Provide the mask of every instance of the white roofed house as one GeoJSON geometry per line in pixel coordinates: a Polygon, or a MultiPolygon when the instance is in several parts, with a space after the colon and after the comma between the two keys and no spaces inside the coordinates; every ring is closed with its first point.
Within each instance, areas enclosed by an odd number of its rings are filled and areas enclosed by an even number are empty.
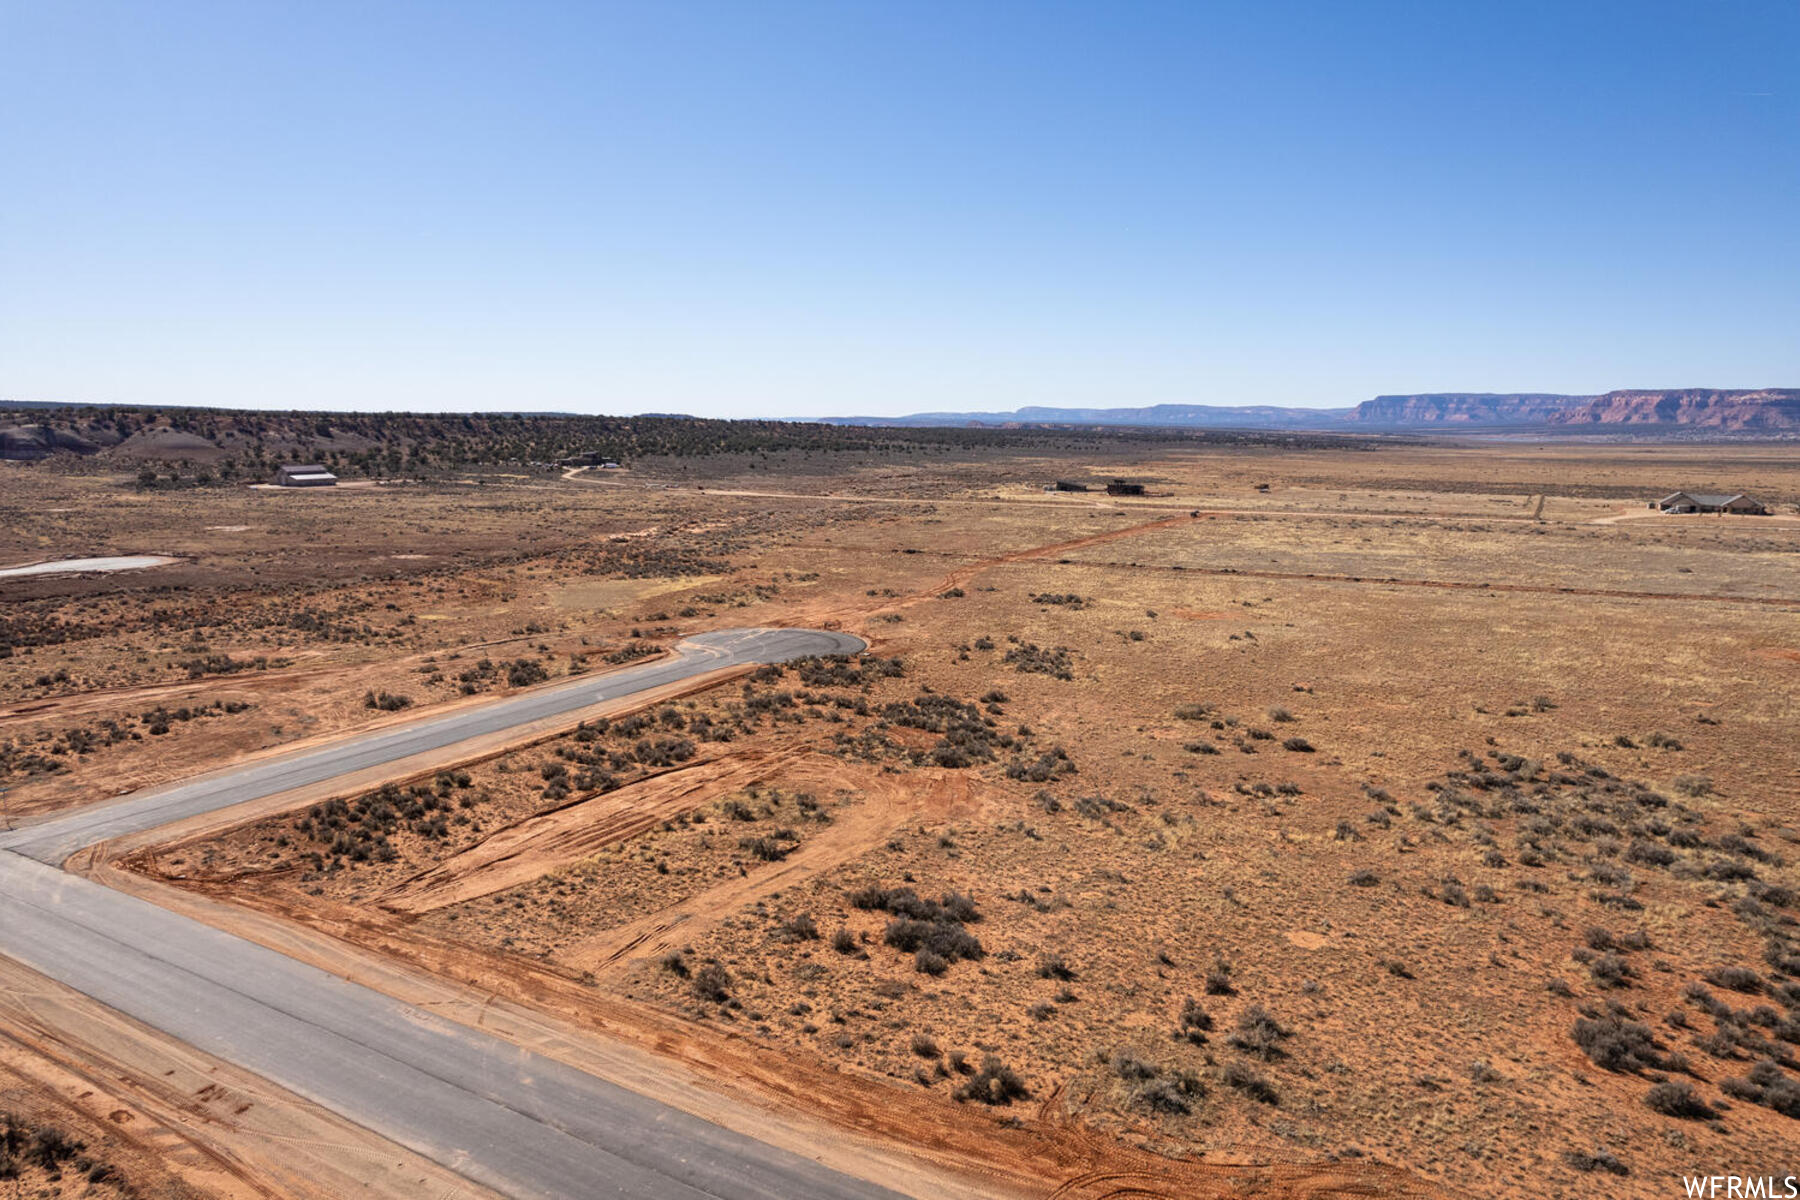
{"type": "Polygon", "coordinates": [[[323,465],[313,464],[287,464],[279,468],[273,481],[276,486],[291,487],[308,487],[331,486],[337,484],[337,477],[326,469],[323,465]]]}

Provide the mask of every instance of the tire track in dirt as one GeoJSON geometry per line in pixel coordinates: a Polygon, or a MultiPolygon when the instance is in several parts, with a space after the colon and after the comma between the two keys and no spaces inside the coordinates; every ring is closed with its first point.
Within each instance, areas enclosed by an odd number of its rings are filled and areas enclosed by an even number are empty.
{"type": "Polygon", "coordinates": [[[791,887],[877,847],[907,823],[965,818],[982,808],[983,793],[963,773],[926,768],[901,778],[822,755],[790,747],[727,753],[529,817],[501,829],[469,849],[402,881],[373,900],[379,907],[404,917],[415,917],[521,886],[748,786],[778,779],[784,787],[807,788],[853,800],[828,810],[833,817],[782,860],[560,949],[557,960],[573,968],[605,973],[672,949],[675,941],[756,900],[791,887]]]}
{"type": "Polygon", "coordinates": [[[984,793],[963,774],[937,769],[921,769],[902,779],[870,769],[847,770],[833,759],[816,756],[793,764],[780,775],[784,784],[861,792],[860,801],[832,809],[833,821],[808,837],[780,863],[728,881],[666,908],[562,949],[559,958],[574,968],[591,970],[598,976],[615,973],[634,960],[657,957],[676,948],[677,943],[756,901],[793,887],[881,845],[900,827],[914,822],[962,819],[983,808],[984,793]]]}
{"type": "Polygon", "coordinates": [[[906,598],[902,603],[911,604],[933,598],[945,591],[968,584],[980,573],[995,566],[1050,557],[1160,530],[1193,523],[1203,517],[1193,514],[1183,514],[1115,529],[1064,541],[998,555],[950,572],[930,591],[906,598]]]}
{"type": "Polygon", "coordinates": [[[501,827],[470,848],[400,882],[375,898],[374,904],[400,914],[416,916],[506,890],[531,881],[555,869],[591,856],[605,847],[631,839],[668,820],[689,813],[716,798],[767,779],[778,770],[787,755],[779,749],[759,748],[719,754],[645,778],[609,792],[593,794],[501,827]]]}
{"type": "MultiPolygon", "coordinates": [[[[911,607],[935,599],[954,588],[965,587],[987,569],[1011,563],[1061,555],[1080,549],[1194,522],[1199,518],[1190,512],[1084,536],[982,558],[950,571],[925,589],[897,598],[885,598],[872,604],[862,596],[836,601],[826,597],[819,602],[798,606],[787,615],[791,621],[827,629],[850,628],[875,647],[879,639],[865,624],[876,613],[911,607]]],[[[947,551],[914,550],[909,553],[945,557],[964,557],[947,551]]]]}
{"type": "Polygon", "coordinates": [[[1400,1170],[1373,1164],[1347,1164],[1318,1166],[1282,1165],[1236,1167],[1237,1177],[1227,1191],[1216,1179],[1217,1167],[1210,1172],[1196,1171],[1186,1178],[1131,1171],[1092,1172],[1067,1181],[1051,1192],[1045,1200],[1180,1200],[1231,1196],[1264,1200],[1332,1200],[1359,1197],[1397,1197],[1421,1195],[1400,1170]]]}
{"type": "MultiPolygon", "coordinates": [[[[1312,572],[1288,572],[1249,568],[1201,567],[1178,564],[1163,565],[1103,560],[1077,560],[1068,565],[1085,568],[1168,572],[1201,577],[1229,577],[1283,581],[1312,582],[1504,593],[1539,594],[1595,598],[1738,603],[1779,607],[1800,605],[1800,597],[1761,597],[1722,593],[1680,593],[1591,588],[1569,586],[1363,576],[1312,572]]],[[[1007,562],[1045,556],[1035,552],[1023,552],[994,559],[987,559],[945,577],[954,580],[1007,562]]],[[[919,551],[915,553],[947,557],[960,557],[952,551],[919,551]]],[[[1117,532],[1116,536],[1145,531],[1152,526],[1140,526],[1117,532]]],[[[916,598],[909,597],[888,607],[913,603],[916,598]]],[[[1045,548],[1045,554],[1061,548],[1045,548]]]]}

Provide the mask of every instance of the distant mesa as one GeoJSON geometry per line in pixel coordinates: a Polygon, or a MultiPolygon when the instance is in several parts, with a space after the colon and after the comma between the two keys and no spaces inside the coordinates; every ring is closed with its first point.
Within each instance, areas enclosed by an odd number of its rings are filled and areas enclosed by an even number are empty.
{"type": "Polygon", "coordinates": [[[1680,426],[1731,431],[1800,431],[1800,389],[1669,389],[1639,390],[1625,389],[1597,395],[1443,393],[1378,397],[1357,406],[1348,419],[1354,423],[1377,426],[1410,427],[1440,425],[1498,426],[1511,425],[1584,426],[1680,426]]]}
{"type": "Polygon", "coordinates": [[[1009,412],[929,412],[900,417],[825,417],[827,423],[870,426],[983,426],[1016,428],[1037,425],[1062,426],[1114,426],[1163,428],[1278,429],[1315,430],[1335,427],[1354,410],[1348,408],[1320,409],[1267,406],[1228,406],[1166,404],[1134,408],[1060,408],[1029,406],[1009,412]]]}
{"type": "Polygon", "coordinates": [[[1316,409],[1269,406],[1162,405],[1112,409],[1025,407],[1009,412],[929,412],[894,418],[828,418],[832,423],[877,426],[1122,426],[1171,429],[1348,430],[1389,431],[1449,429],[1482,429],[1633,426],[1773,434],[1800,433],[1800,389],[1628,389],[1599,394],[1445,392],[1378,396],[1350,408],[1316,409]]]}
{"type": "Polygon", "coordinates": [[[266,478],[283,461],[322,463],[331,472],[372,478],[403,473],[416,453],[436,461],[465,455],[528,466],[590,466],[606,470],[637,456],[768,445],[769,439],[820,442],[820,424],[883,429],[1067,431],[1086,428],[1273,434],[1479,433],[1606,434],[1800,439],[1800,388],[1617,390],[1597,395],[1455,392],[1380,395],[1351,407],[1320,409],[1261,405],[1166,404],[1115,408],[1024,407],[1008,412],[928,412],[899,417],[836,417],[800,422],[715,420],[651,414],[629,416],[278,412],[0,401],[0,459],[26,462],[85,456],[143,471],[179,464],[234,479],[266,478]]]}
{"type": "Polygon", "coordinates": [[[1406,395],[1385,395],[1363,402],[1350,411],[1346,419],[1355,424],[1385,426],[1412,426],[1445,424],[1478,425],[1541,424],[1553,422],[1565,414],[1596,399],[1592,396],[1531,393],[1503,394],[1471,393],[1433,393],[1406,395]]]}
{"type": "Polygon", "coordinates": [[[1762,389],[1746,391],[1725,391],[1710,389],[1684,389],[1657,391],[1614,391],[1553,417],[1553,423],[1568,425],[1678,425],[1738,431],[1783,431],[1800,429],[1800,389],[1762,389]]]}

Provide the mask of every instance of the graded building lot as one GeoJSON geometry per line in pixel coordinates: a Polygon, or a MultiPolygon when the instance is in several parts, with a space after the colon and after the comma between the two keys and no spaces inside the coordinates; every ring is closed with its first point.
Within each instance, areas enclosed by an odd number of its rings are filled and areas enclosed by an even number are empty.
{"type": "Polygon", "coordinates": [[[1679,487],[1752,490],[1792,514],[1800,465],[1769,447],[1382,446],[1354,451],[1221,450],[955,462],[637,464],[626,481],[563,477],[363,491],[345,527],[233,493],[148,496],[118,516],[102,481],[33,474],[71,515],[22,515],[0,559],[158,547],[185,559],[140,575],[12,583],[0,691],[12,815],[37,813],[439,705],[466,705],[714,628],[836,625],[873,643],[860,664],[768,672],[472,762],[220,832],[188,831],[125,860],[154,893],[188,888],[218,921],[266,922],[442,974],[539,1014],[567,1036],[637,1045],[750,1103],[852,1124],[865,1138],[936,1146],[951,1164],[989,1155],[1013,1183],[1048,1190],[1087,1173],[1126,1172],[1153,1194],[1314,1194],[1345,1185],[1497,1196],[1667,1193],[1680,1173],[1779,1160],[1794,1143],[1799,951],[1789,932],[1800,778],[1794,676],[1800,665],[1800,526],[1792,518],[1636,517],[1645,499],[1679,487]],[[1144,501],[1043,494],[1044,481],[1082,474],[1152,480],[1144,501]]]}

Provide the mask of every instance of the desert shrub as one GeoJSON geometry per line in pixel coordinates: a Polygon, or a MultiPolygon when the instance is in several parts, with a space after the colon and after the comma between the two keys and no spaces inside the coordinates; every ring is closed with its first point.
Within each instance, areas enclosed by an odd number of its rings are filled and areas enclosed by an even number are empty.
{"type": "Polygon", "coordinates": [[[1712,792],[1712,782],[1709,776],[1701,774],[1690,774],[1676,777],[1671,785],[1677,793],[1692,798],[1704,797],[1712,792]]]}
{"type": "Polygon", "coordinates": [[[739,840],[739,847],[745,850],[758,859],[767,862],[781,862],[793,848],[791,844],[768,837],[748,837],[739,840]]]}
{"type": "Polygon", "coordinates": [[[1679,1118],[1705,1120],[1714,1117],[1713,1111],[1685,1080],[1667,1080],[1653,1086],[1645,1096],[1644,1103],[1655,1112],[1679,1118]]]}
{"type": "Polygon", "coordinates": [[[1629,986],[1629,979],[1633,973],[1628,964],[1616,954],[1608,952],[1594,958],[1588,965],[1591,976],[1596,985],[1605,988],[1621,988],[1629,986]]]}
{"type": "Polygon", "coordinates": [[[984,956],[984,950],[979,940],[959,924],[949,921],[924,921],[912,918],[899,918],[889,923],[883,935],[884,943],[905,953],[929,952],[931,956],[944,960],[945,965],[961,959],[976,960],[984,956]]]}
{"type": "Polygon", "coordinates": [[[1207,1040],[1206,1034],[1214,1027],[1214,1020],[1197,999],[1189,996],[1184,1002],[1174,1034],[1175,1038],[1188,1041],[1196,1045],[1204,1045],[1207,1040]]]}
{"type": "Polygon", "coordinates": [[[1074,812],[1087,819],[1105,821],[1109,814],[1131,811],[1131,807],[1128,803],[1097,794],[1080,797],[1073,801],[1074,812]]]}
{"type": "Polygon", "coordinates": [[[971,923],[981,920],[978,911],[972,899],[966,895],[953,891],[941,894],[940,902],[943,918],[961,923],[971,923]]]}
{"type": "Polygon", "coordinates": [[[915,954],[915,968],[918,972],[934,976],[943,975],[949,966],[948,960],[928,947],[920,947],[915,954]]]}
{"type": "Polygon", "coordinates": [[[1634,839],[1626,850],[1625,857],[1627,861],[1654,866],[1668,866],[1676,860],[1676,854],[1667,847],[1645,839],[1634,839]]]}
{"type": "Polygon", "coordinates": [[[1191,1072],[1178,1070],[1146,1082],[1134,1091],[1133,1100],[1154,1112],[1171,1115],[1185,1115],[1191,1112],[1193,1100],[1204,1095],[1205,1089],[1199,1078],[1191,1072]]]}
{"type": "Polygon", "coordinates": [[[857,952],[858,944],[855,935],[847,928],[840,928],[832,935],[831,944],[833,950],[840,954],[847,955],[857,952]]]}
{"type": "Polygon", "coordinates": [[[1075,972],[1060,955],[1051,954],[1039,961],[1036,971],[1039,978],[1069,981],[1076,978],[1075,972]]]}
{"type": "Polygon", "coordinates": [[[1726,882],[1758,879],[1757,872],[1748,864],[1735,859],[1723,858],[1712,858],[1701,870],[1702,877],[1712,881],[1726,882]]]}
{"type": "Polygon", "coordinates": [[[1260,1103],[1274,1106],[1279,1103],[1278,1094],[1266,1078],[1242,1061],[1233,1061],[1224,1068],[1221,1078],[1226,1085],[1260,1103]]]}
{"type": "Polygon", "coordinates": [[[958,1101],[973,1101],[993,1106],[1008,1105],[1031,1094],[1021,1079],[996,1056],[988,1055],[984,1059],[980,1070],[970,1077],[953,1094],[958,1101]]]}
{"type": "Polygon", "coordinates": [[[1145,1106],[1151,1112],[1176,1115],[1192,1112],[1193,1098],[1207,1093],[1199,1078],[1187,1070],[1166,1070],[1130,1051],[1120,1051],[1112,1057],[1112,1072],[1132,1086],[1132,1103],[1145,1106]]]}
{"type": "Polygon", "coordinates": [[[1764,957],[1771,969],[1778,973],[1790,975],[1800,975],[1800,957],[1791,944],[1778,937],[1769,939],[1765,945],[1764,957]]]}
{"type": "Polygon", "coordinates": [[[1760,994],[1763,990],[1763,983],[1759,974],[1752,969],[1738,965],[1726,965],[1709,970],[1704,977],[1709,983],[1738,992],[1750,994],[1760,994]]]}
{"type": "Polygon", "coordinates": [[[695,743],[688,737],[663,736],[652,739],[642,739],[635,744],[633,751],[638,760],[648,766],[666,767],[692,759],[696,751],[695,743]]]}
{"type": "Polygon", "coordinates": [[[1267,1061],[1285,1056],[1280,1043],[1291,1036],[1291,1031],[1281,1025],[1275,1017],[1259,1004],[1253,1004],[1241,1017],[1236,1030],[1229,1039],[1229,1045],[1267,1061]]]}
{"type": "Polygon", "coordinates": [[[1348,881],[1351,886],[1367,888],[1377,886],[1381,880],[1372,870],[1360,870],[1350,876],[1348,881]]]}
{"type": "Polygon", "coordinates": [[[729,999],[732,980],[730,974],[723,965],[715,962],[710,963],[694,973],[692,980],[692,989],[695,995],[701,999],[716,1003],[722,1003],[729,999]]]}
{"type": "Polygon", "coordinates": [[[542,664],[532,659],[520,658],[506,664],[507,683],[513,687],[523,687],[542,682],[549,678],[548,672],[542,664]]]}
{"type": "Polygon", "coordinates": [[[1597,1147],[1592,1152],[1569,1151],[1563,1155],[1564,1162],[1574,1170],[1585,1173],[1602,1172],[1617,1176],[1625,1176],[1629,1174],[1627,1166],[1609,1151],[1597,1147]]]}
{"type": "Polygon", "coordinates": [[[365,694],[364,705],[367,708],[390,712],[402,710],[414,703],[410,697],[391,693],[384,690],[379,692],[371,690],[365,694]]]}
{"type": "Polygon", "coordinates": [[[1212,715],[1214,709],[1210,705],[1194,703],[1180,705],[1175,709],[1173,714],[1176,719],[1195,721],[1207,719],[1212,715]]]}
{"type": "Polygon", "coordinates": [[[1614,1072],[1634,1072],[1644,1069],[1659,1069],[1665,1064],[1660,1049],[1650,1029],[1642,1023],[1625,1019],[1615,1012],[1592,1018],[1579,1018],[1571,1034],[1578,1046],[1595,1065],[1614,1072]]]}
{"type": "Polygon", "coordinates": [[[1062,681],[1073,680],[1071,653],[1066,647],[1057,647],[1046,650],[1032,643],[1022,643],[1006,651],[1003,661],[1021,673],[1045,674],[1062,681]]]}
{"type": "Polygon", "coordinates": [[[1306,738],[1296,736],[1284,739],[1281,743],[1284,749],[1295,752],[1312,753],[1316,749],[1306,738]]]}
{"type": "Polygon", "coordinates": [[[1122,1079],[1128,1081],[1142,1081],[1154,1078],[1159,1074],[1160,1068],[1130,1051],[1120,1051],[1113,1056],[1112,1065],[1115,1073],[1122,1079]]]}
{"type": "MultiPolygon", "coordinates": [[[[0,1180],[17,1179],[21,1165],[32,1165],[54,1174],[69,1160],[76,1157],[85,1147],[84,1143],[53,1126],[35,1127],[19,1116],[11,1113],[0,1113],[0,1180]]],[[[110,1167],[92,1165],[91,1170],[99,1174],[90,1181],[99,1182],[115,1177],[110,1167]]],[[[84,1171],[91,1169],[86,1159],[77,1164],[84,1171]]]]}
{"type": "Polygon", "coordinates": [[[940,1050],[934,1039],[927,1034],[922,1032],[913,1034],[910,1044],[911,1051],[914,1055],[928,1059],[935,1059],[939,1057],[940,1050]]]}
{"type": "Polygon", "coordinates": [[[1797,897],[1791,889],[1782,886],[1757,884],[1748,889],[1757,900],[1775,907],[1786,908],[1793,907],[1797,897]]]}
{"type": "Polygon", "coordinates": [[[1205,992],[1209,995],[1236,995],[1236,989],[1231,980],[1231,966],[1221,960],[1207,974],[1204,983],[1205,992]]]}
{"type": "Polygon", "coordinates": [[[781,924],[780,934],[787,939],[796,941],[807,940],[818,940],[821,936],[815,920],[809,914],[798,914],[781,924]]]}
{"type": "Polygon", "coordinates": [[[1047,782],[1059,775],[1074,773],[1077,768],[1062,748],[1058,747],[1042,753],[1033,761],[1022,756],[1014,759],[1006,768],[1007,777],[1035,783],[1047,782]]]}
{"type": "Polygon", "coordinates": [[[980,920],[980,915],[972,899],[962,893],[946,892],[936,902],[920,897],[911,887],[889,888],[869,886],[850,893],[849,900],[853,907],[866,910],[885,911],[893,915],[931,922],[973,923],[980,920]]]}
{"type": "Polygon", "coordinates": [[[1787,1075],[1775,1061],[1765,1058],[1756,1063],[1746,1077],[1728,1077],[1719,1086],[1727,1095],[1766,1107],[1791,1118],[1800,1118],[1800,1085],[1787,1075]]]}

